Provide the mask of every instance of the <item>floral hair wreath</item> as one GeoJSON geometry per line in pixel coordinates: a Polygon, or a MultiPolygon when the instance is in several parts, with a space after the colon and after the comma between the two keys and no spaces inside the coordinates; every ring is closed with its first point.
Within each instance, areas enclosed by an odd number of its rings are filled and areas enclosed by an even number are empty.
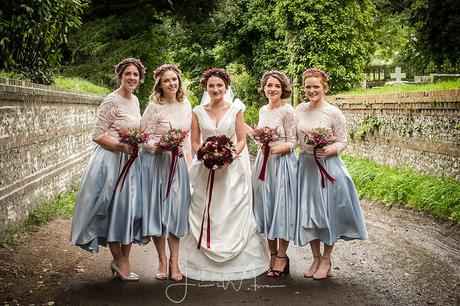
{"type": "Polygon", "coordinates": [[[306,76],[310,74],[313,75],[321,75],[321,76],[324,80],[324,81],[328,83],[330,80],[329,76],[322,70],[318,68],[314,67],[313,67],[304,71],[303,76],[302,74],[302,79],[305,79],[306,76]]]}
{"type": "Polygon", "coordinates": [[[227,87],[231,85],[231,80],[230,76],[226,70],[221,68],[211,68],[204,71],[201,78],[200,83],[201,84],[203,88],[205,88],[207,82],[210,77],[215,76],[220,78],[223,80],[227,87]]]}
{"type": "Polygon", "coordinates": [[[154,79],[160,78],[163,74],[165,71],[169,70],[173,71],[179,76],[181,76],[182,72],[178,67],[172,64],[163,64],[163,65],[157,68],[153,73],[154,79]]]}
{"type": "Polygon", "coordinates": [[[141,83],[143,82],[146,71],[146,69],[142,62],[139,59],[135,58],[126,58],[113,67],[115,67],[115,70],[114,68],[115,73],[120,80],[121,76],[121,75],[125,68],[130,65],[134,65],[138,69],[140,81],[141,83]]]}

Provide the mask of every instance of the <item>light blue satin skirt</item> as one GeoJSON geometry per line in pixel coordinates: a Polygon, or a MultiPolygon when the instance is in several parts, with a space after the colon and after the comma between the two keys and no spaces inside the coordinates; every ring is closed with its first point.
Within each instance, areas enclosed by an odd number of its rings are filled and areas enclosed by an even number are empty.
{"type": "Polygon", "coordinates": [[[263,161],[263,153],[259,152],[256,158],[252,173],[253,203],[253,210],[259,233],[263,234],[266,238],[271,239],[281,238],[288,241],[294,240],[296,203],[296,194],[297,190],[296,186],[297,162],[297,158],[294,153],[286,154],[278,154],[269,156],[267,163],[264,182],[258,179],[260,173],[263,161]]]}
{"type": "Polygon", "coordinates": [[[320,161],[329,174],[335,179],[334,184],[326,180],[326,186],[322,189],[321,182],[321,176],[313,155],[306,152],[302,152],[299,157],[298,164],[298,174],[297,183],[298,189],[296,230],[295,243],[302,246],[313,240],[318,239],[327,244],[333,244],[339,239],[349,240],[354,239],[367,239],[367,233],[364,220],[359,201],[353,182],[342,160],[337,156],[332,156],[320,161]]]}
{"type": "Polygon", "coordinates": [[[129,170],[122,188],[120,182],[115,193],[114,188],[119,175],[129,158],[128,154],[108,150],[98,145],[92,154],[80,183],[80,187],[77,196],[72,223],[71,234],[71,243],[96,254],[99,249],[99,245],[106,246],[107,242],[118,242],[127,245],[140,239],[141,222],[140,192],[140,167],[139,158],[136,159],[129,170]]]}
{"type": "Polygon", "coordinates": [[[149,239],[149,236],[166,237],[171,234],[177,237],[182,237],[188,234],[189,228],[188,220],[191,197],[190,192],[190,185],[188,168],[184,157],[178,158],[175,166],[173,179],[170,190],[169,196],[166,198],[171,158],[172,156],[170,152],[164,152],[152,153],[142,150],[140,156],[141,160],[142,202],[143,209],[142,232],[143,240],[149,239]]]}

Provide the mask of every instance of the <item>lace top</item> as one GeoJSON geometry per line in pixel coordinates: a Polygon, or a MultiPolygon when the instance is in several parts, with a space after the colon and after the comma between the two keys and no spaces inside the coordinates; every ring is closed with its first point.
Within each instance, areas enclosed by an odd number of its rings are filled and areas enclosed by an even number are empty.
{"type": "MultiPolygon", "coordinates": [[[[141,123],[141,130],[152,135],[148,143],[144,147],[147,151],[152,152],[154,151],[154,144],[160,139],[161,135],[168,131],[171,128],[179,128],[182,130],[190,132],[192,113],[190,102],[186,99],[183,102],[169,103],[162,104],[154,103],[153,102],[148,104],[142,116],[141,123]]],[[[183,147],[183,153],[186,154],[191,152],[190,135],[184,140],[183,147]]]]}
{"type": "Polygon", "coordinates": [[[331,131],[333,135],[338,139],[333,145],[335,145],[339,153],[345,149],[347,144],[347,130],[345,117],[338,108],[328,103],[318,108],[310,108],[310,103],[302,103],[297,106],[296,111],[298,117],[297,134],[297,138],[301,149],[311,153],[313,152],[313,146],[305,144],[304,139],[307,132],[313,129],[321,127],[331,131]]]}
{"type": "Polygon", "coordinates": [[[266,127],[277,128],[280,135],[277,141],[270,143],[270,146],[275,146],[283,144],[289,145],[292,148],[294,148],[296,144],[296,139],[297,117],[294,109],[290,104],[286,104],[274,109],[270,109],[269,105],[265,105],[260,108],[259,113],[259,119],[258,126],[259,128],[266,127]]]}
{"type": "Polygon", "coordinates": [[[118,136],[117,130],[139,129],[141,117],[138,98],[136,96],[132,95],[131,99],[127,99],[112,91],[102,102],[98,109],[96,121],[92,133],[92,137],[93,141],[99,140],[102,135],[107,135],[116,140],[118,136]]]}

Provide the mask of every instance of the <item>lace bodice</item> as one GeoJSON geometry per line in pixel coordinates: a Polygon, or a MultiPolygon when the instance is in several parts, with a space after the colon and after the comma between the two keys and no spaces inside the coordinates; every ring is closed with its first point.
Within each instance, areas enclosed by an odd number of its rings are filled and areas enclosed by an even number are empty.
{"type": "Polygon", "coordinates": [[[328,103],[318,108],[311,108],[309,103],[302,103],[297,106],[296,111],[298,120],[297,131],[297,138],[301,149],[313,153],[313,146],[305,144],[304,139],[307,132],[313,129],[321,127],[331,131],[333,135],[337,138],[335,145],[339,153],[345,149],[347,144],[347,130],[345,117],[338,108],[328,103]]]}
{"type": "MultiPolygon", "coordinates": [[[[192,113],[190,102],[187,99],[182,102],[160,104],[151,102],[147,106],[142,116],[141,123],[141,129],[146,133],[151,134],[151,137],[149,141],[144,147],[147,151],[154,152],[154,144],[159,140],[161,136],[171,128],[179,128],[190,133],[192,113]]],[[[190,134],[184,141],[183,148],[183,154],[191,153],[190,134]]]]}
{"type": "Polygon", "coordinates": [[[141,118],[138,97],[132,95],[131,99],[124,98],[115,92],[111,92],[102,102],[98,109],[96,121],[92,133],[92,139],[95,141],[99,139],[102,135],[107,135],[117,140],[118,135],[117,130],[138,129],[140,128],[140,120],[141,118]]]}
{"type": "Polygon", "coordinates": [[[275,109],[269,109],[269,105],[263,105],[259,111],[259,119],[258,126],[259,128],[266,127],[277,128],[280,135],[280,138],[275,142],[270,143],[270,146],[274,146],[284,144],[288,144],[291,148],[295,148],[296,140],[297,116],[296,116],[294,108],[289,104],[285,104],[275,109]]]}
{"type": "Polygon", "coordinates": [[[224,134],[225,135],[232,138],[234,142],[236,138],[235,131],[236,116],[239,111],[243,110],[244,106],[240,103],[234,103],[231,104],[231,105],[223,117],[217,123],[212,120],[202,105],[196,107],[192,110],[197,116],[200,129],[202,142],[207,138],[211,136],[224,134]]]}

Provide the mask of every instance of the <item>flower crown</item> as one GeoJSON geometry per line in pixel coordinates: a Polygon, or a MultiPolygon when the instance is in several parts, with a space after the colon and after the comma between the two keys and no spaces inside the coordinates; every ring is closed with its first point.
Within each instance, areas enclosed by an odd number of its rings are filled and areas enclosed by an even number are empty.
{"type": "Polygon", "coordinates": [[[200,82],[203,87],[205,87],[207,82],[210,77],[215,76],[221,78],[226,84],[228,87],[231,83],[231,79],[230,76],[226,70],[221,68],[211,68],[206,70],[205,70],[202,75],[200,82]]]}
{"type": "Polygon", "coordinates": [[[174,71],[178,76],[181,76],[182,73],[180,69],[174,65],[170,64],[164,64],[156,69],[153,73],[154,79],[160,78],[163,74],[165,71],[170,70],[174,71]]]}
{"type": "Polygon", "coordinates": [[[314,67],[313,67],[306,70],[305,71],[302,76],[304,80],[306,76],[310,74],[313,75],[321,75],[321,77],[325,80],[323,81],[329,82],[330,79],[328,75],[322,70],[318,68],[314,67]]]}

